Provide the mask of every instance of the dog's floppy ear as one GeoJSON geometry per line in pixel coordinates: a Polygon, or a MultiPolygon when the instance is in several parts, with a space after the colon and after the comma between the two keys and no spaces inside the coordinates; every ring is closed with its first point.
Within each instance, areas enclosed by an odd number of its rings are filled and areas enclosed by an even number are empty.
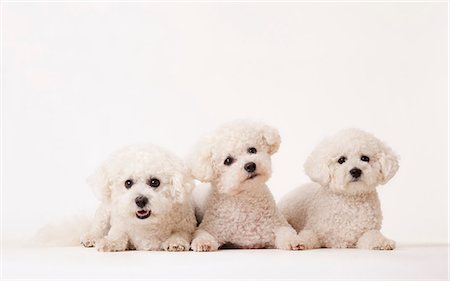
{"type": "Polygon", "coordinates": [[[268,152],[271,156],[272,155],[278,151],[281,142],[281,138],[279,133],[278,130],[272,127],[265,125],[262,128],[262,137],[264,141],[268,146],[268,152]]]}
{"type": "Polygon", "coordinates": [[[191,154],[187,163],[189,170],[190,174],[196,179],[203,182],[211,182],[213,179],[214,173],[212,159],[212,141],[210,137],[206,137],[197,144],[194,150],[191,154]]]}
{"type": "Polygon", "coordinates": [[[306,173],[310,178],[313,181],[323,186],[327,186],[330,182],[331,178],[329,166],[329,161],[327,153],[322,149],[325,144],[323,143],[316,147],[313,151],[309,156],[304,164],[304,168],[306,173]]]}
{"type": "Polygon", "coordinates": [[[102,164],[92,175],[87,178],[87,182],[89,186],[90,186],[97,198],[103,202],[106,202],[110,200],[111,195],[111,191],[109,178],[108,174],[106,170],[105,164],[102,164]]]}
{"type": "Polygon", "coordinates": [[[181,203],[185,201],[187,199],[194,188],[194,184],[192,179],[184,170],[183,173],[177,173],[172,179],[172,184],[171,195],[175,200],[177,202],[181,203]]]}
{"type": "Polygon", "coordinates": [[[378,156],[378,160],[380,165],[381,185],[386,183],[395,175],[399,168],[398,157],[392,150],[391,148],[386,145],[382,143],[380,143],[381,149],[381,151],[378,156]]]}

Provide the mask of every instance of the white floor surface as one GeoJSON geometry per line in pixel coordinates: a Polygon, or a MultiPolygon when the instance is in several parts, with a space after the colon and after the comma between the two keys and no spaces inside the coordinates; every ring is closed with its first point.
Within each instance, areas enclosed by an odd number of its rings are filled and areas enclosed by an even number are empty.
{"type": "Polygon", "coordinates": [[[183,252],[179,253],[159,252],[140,252],[134,251],[115,253],[100,253],[95,250],[78,247],[61,247],[47,248],[3,247],[2,252],[2,279],[145,279],[178,279],[182,278],[201,279],[226,279],[230,278],[249,279],[448,279],[448,257],[449,247],[445,245],[399,245],[395,251],[370,251],[354,249],[322,249],[298,252],[275,250],[224,250],[208,253],[183,252]]]}

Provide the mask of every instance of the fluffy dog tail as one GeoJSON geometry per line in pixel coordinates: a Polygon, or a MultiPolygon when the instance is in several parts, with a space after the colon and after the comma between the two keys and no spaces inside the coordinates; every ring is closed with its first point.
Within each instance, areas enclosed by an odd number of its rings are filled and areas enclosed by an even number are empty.
{"type": "Polygon", "coordinates": [[[87,216],[79,215],[62,220],[58,222],[48,224],[39,229],[30,242],[30,246],[45,247],[77,246],[80,245],[80,237],[88,231],[90,227],[92,219],[87,216]]]}

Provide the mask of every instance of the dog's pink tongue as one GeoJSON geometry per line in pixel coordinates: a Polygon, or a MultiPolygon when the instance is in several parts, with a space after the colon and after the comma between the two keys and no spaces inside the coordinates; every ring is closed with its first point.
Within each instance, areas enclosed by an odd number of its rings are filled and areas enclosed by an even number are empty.
{"type": "Polygon", "coordinates": [[[139,212],[138,210],[138,214],[143,215],[141,214],[145,214],[148,212],[144,210],[140,210],[139,212]]]}

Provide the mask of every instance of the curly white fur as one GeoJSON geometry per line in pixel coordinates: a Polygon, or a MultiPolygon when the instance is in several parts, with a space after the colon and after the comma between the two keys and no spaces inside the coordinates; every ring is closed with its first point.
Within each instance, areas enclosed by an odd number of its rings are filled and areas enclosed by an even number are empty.
{"type": "Polygon", "coordinates": [[[205,202],[198,205],[202,221],[194,235],[191,247],[194,251],[213,251],[224,245],[239,248],[275,248],[294,250],[302,248],[296,232],[287,222],[277,208],[273,197],[265,183],[271,177],[271,155],[278,150],[281,141],[278,130],[263,124],[247,121],[237,121],[225,125],[199,143],[189,162],[193,176],[197,179],[211,184],[211,190],[205,197],[205,202]],[[254,163],[255,170],[245,168],[248,163],[254,163]],[[225,162],[227,158],[231,159],[228,166],[225,162]]]}
{"type": "Polygon", "coordinates": [[[382,220],[382,216],[376,186],[387,183],[396,173],[399,167],[397,157],[389,147],[369,133],[356,129],[346,129],[320,143],[311,154],[304,165],[306,173],[315,183],[309,183],[287,194],[279,203],[279,207],[290,224],[298,231],[303,243],[308,249],[321,247],[338,248],[346,248],[355,247],[369,249],[390,250],[395,248],[395,242],[383,236],[380,231],[382,220]],[[360,170],[361,174],[356,178],[349,172],[355,168],[360,170]]]}
{"type": "Polygon", "coordinates": [[[100,251],[123,251],[128,249],[147,250],[189,251],[191,238],[196,226],[196,221],[193,207],[189,199],[193,186],[193,182],[181,160],[162,148],[149,144],[139,144],[125,147],[113,153],[97,170],[87,181],[101,202],[94,219],[90,231],[81,237],[81,243],[87,247],[95,247],[100,251]],[[138,206],[137,197],[148,198],[144,206],[138,206]],[[150,186],[151,179],[159,181],[159,186],[155,187],[150,186]],[[133,185],[124,186],[127,180],[131,181],[133,185]]]}

